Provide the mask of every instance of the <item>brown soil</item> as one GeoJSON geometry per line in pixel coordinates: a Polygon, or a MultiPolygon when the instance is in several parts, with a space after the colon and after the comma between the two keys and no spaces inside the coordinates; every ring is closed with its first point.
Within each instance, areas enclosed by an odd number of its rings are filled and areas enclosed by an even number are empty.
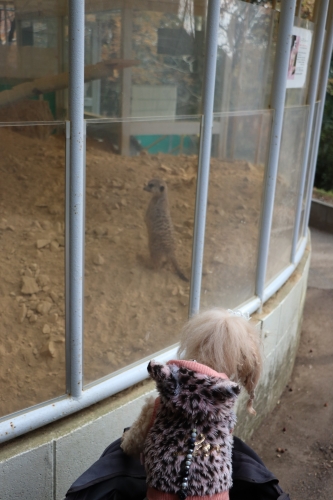
{"type": "Polygon", "coordinates": [[[333,350],[332,335],[333,313],[332,305],[333,290],[308,288],[304,317],[301,341],[292,377],[277,406],[255,433],[249,443],[262,459],[270,470],[279,478],[282,488],[290,494],[291,500],[331,500],[333,488],[333,396],[332,388],[333,372],[333,350]]]}
{"type": "MultiPolygon", "coordinates": [[[[177,255],[180,266],[189,278],[190,273],[197,161],[197,156],[147,155],[124,157],[114,155],[96,140],[89,139],[87,145],[84,353],[84,372],[86,384],[177,342],[179,329],[188,315],[189,285],[180,280],[169,264],[158,271],[150,270],[144,214],[150,197],[142,188],[150,178],[160,176],[168,182],[171,210],[178,246],[177,255]]],[[[36,132],[36,137],[28,137],[9,128],[1,128],[0,133],[2,148],[0,162],[1,177],[0,194],[0,322],[1,326],[0,339],[0,416],[63,394],[65,390],[64,208],[64,136],[60,134],[49,136],[36,132]]],[[[208,209],[203,282],[203,305],[232,307],[249,298],[252,292],[253,277],[247,272],[255,268],[256,247],[263,175],[263,168],[244,161],[224,162],[213,159],[211,163],[210,199],[208,209]]]]}

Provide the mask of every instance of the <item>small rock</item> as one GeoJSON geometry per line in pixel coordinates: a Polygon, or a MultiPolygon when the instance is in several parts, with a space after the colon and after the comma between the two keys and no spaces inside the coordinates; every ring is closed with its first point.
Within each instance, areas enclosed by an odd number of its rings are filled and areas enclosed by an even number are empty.
{"type": "Polygon", "coordinates": [[[16,296],[15,292],[11,292],[8,294],[12,297],[16,297],[16,296]]]}
{"type": "Polygon", "coordinates": [[[50,250],[53,252],[57,252],[59,249],[59,243],[56,241],[52,241],[50,245],[50,250]]]}
{"type": "Polygon", "coordinates": [[[100,226],[98,226],[94,228],[93,233],[95,237],[100,238],[106,235],[107,234],[107,230],[100,226]]]}
{"type": "Polygon", "coordinates": [[[224,261],[223,257],[219,255],[215,255],[213,259],[213,262],[221,264],[225,263],[224,262],[224,261]]]}
{"type": "Polygon", "coordinates": [[[48,275],[46,274],[40,274],[37,279],[38,284],[42,287],[49,285],[50,281],[50,279],[48,275]]]}
{"type": "Polygon", "coordinates": [[[56,323],[57,322],[59,317],[57,313],[54,313],[50,315],[50,320],[52,323],[56,323]]]}
{"type": "Polygon", "coordinates": [[[42,330],[43,334],[49,334],[51,331],[50,326],[47,324],[44,325],[42,330]]]}
{"type": "Polygon", "coordinates": [[[37,315],[33,314],[31,314],[30,318],[29,316],[29,321],[30,323],[34,323],[37,322],[37,315]]]}
{"type": "Polygon", "coordinates": [[[24,294],[31,295],[40,291],[39,287],[36,281],[33,277],[25,276],[23,276],[22,279],[23,284],[21,289],[21,293],[24,294]]]}
{"type": "Polygon", "coordinates": [[[57,241],[60,247],[64,247],[65,245],[65,240],[64,236],[57,236],[57,241]]]}
{"type": "Polygon", "coordinates": [[[56,355],[56,350],[54,344],[54,342],[50,341],[42,348],[41,353],[41,354],[45,356],[54,358],[56,355]]]}
{"type": "Polygon", "coordinates": [[[49,302],[45,301],[41,301],[37,306],[37,310],[40,314],[45,315],[49,312],[52,306],[53,305],[49,302]]]}
{"type": "Polygon", "coordinates": [[[45,247],[50,244],[50,240],[44,239],[38,239],[36,243],[37,249],[40,249],[45,247]]]}
{"type": "Polygon", "coordinates": [[[103,257],[99,254],[96,254],[93,258],[93,263],[96,265],[103,265],[105,261],[103,257]]]}
{"type": "Polygon", "coordinates": [[[22,323],[23,323],[24,320],[27,314],[27,308],[25,304],[23,302],[21,305],[21,310],[19,316],[19,322],[22,323]]]}
{"type": "Polygon", "coordinates": [[[51,298],[54,303],[57,303],[58,299],[58,297],[57,293],[56,293],[53,291],[52,290],[49,294],[51,298]]]}

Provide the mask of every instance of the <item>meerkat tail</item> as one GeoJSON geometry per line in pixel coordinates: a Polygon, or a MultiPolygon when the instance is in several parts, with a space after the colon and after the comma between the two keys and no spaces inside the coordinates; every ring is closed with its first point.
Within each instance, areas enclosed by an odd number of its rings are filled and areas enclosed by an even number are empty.
{"type": "Polygon", "coordinates": [[[189,282],[189,280],[183,273],[179,267],[178,263],[175,257],[173,256],[171,259],[171,261],[174,267],[176,272],[180,278],[181,279],[186,282],[189,282]]]}

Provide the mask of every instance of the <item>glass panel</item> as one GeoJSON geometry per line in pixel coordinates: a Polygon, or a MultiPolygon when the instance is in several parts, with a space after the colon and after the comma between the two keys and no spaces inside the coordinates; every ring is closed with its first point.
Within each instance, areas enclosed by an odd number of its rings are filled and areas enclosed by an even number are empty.
{"type": "MultiPolygon", "coordinates": [[[[300,229],[298,237],[299,243],[304,234],[304,226],[305,222],[304,218],[308,195],[312,198],[312,188],[309,194],[309,183],[311,179],[310,176],[312,165],[312,160],[314,141],[315,136],[317,127],[321,127],[321,123],[317,123],[319,119],[319,115],[320,101],[315,104],[315,110],[314,114],[312,131],[310,143],[311,145],[309,153],[309,160],[308,164],[307,169],[306,179],[304,192],[302,206],[300,229]]],[[[316,162],[316,159],[313,160],[316,162]]]]}
{"type": "Polygon", "coordinates": [[[213,132],[213,156],[211,163],[203,271],[201,301],[201,308],[220,306],[234,308],[254,296],[255,281],[260,215],[264,174],[267,159],[272,117],[271,111],[249,113],[215,115],[213,132]]]}
{"type": "Polygon", "coordinates": [[[66,3],[61,0],[51,0],[47,2],[39,2],[37,7],[36,2],[32,0],[21,2],[5,2],[0,5],[0,11],[2,22],[0,52],[0,111],[8,116],[6,121],[51,121],[55,119],[64,119],[66,105],[65,93],[66,84],[59,76],[64,70],[63,64],[64,56],[64,37],[63,20],[66,13],[66,3]],[[30,99],[36,104],[32,106],[30,99]]]}
{"type": "Polygon", "coordinates": [[[218,60],[217,67],[215,101],[214,111],[255,110],[268,108],[270,97],[278,18],[279,14],[267,6],[261,7],[240,1],[234,0],[222,0],[219,34],[218,60]]]}
{"type": "Polygon", "coordinates": [[[0,359],[0,416],[34,405],[65,393],[65,338],[64,265],[64,211],[65,141],[64,124],[57,123],[51,125],[27,124],[16,126],[0,126],[1,155],[0,160],[1,179],[0,214],[0,295],[0,359]]]}
{"type": "Polygon", "coordinates": [[[107,2],[108,9],[96,7],[93,2],[86,0],[86,65],[93,65],[99,62],[104,63],[108,74],[101,79],[86,84],[85,112],[88,118],[104,116],[113,117],[137,117],[194,115],[200,112],[203,59],[205,1],[191,2],[149,2],[149,11],[145,2],[126,2],[125,8],[119,8],[121,3],[114,1],[107,2]],[[117,62],[112,68],[108,63],[116,58],[117,62]]]}
{"type": "Polygon", "coordinates": [[[299,183],[303,158],[304,146],[308,115],[309,108],[307,106],[299,107],[286,108],[285,111],[277,180],[272,226],[267,271],[266,280],[266,284],[272,280],[276,275],[289,265],[290,261],[294,225],[299,183]]]}
{"type": "Polygon", "coordinates": [[[195,195],[199,140],[199,119],[184,118],[180,120],[130,121],[125,122],[87,122],[87,153],[85,290],[84,375],[86,384],[177,342],[180,326],[186,319],[188,314],[189,284],[180,278],[172,264],[172,244],[175,240],[177,262],[182,273],[189,279],[190,274],[195,195]],[[152,195],[142,188],[153,178],[162,178],[167,184],[170,214],[165,213],[165,230],[163,225],[159,236],[160,223],[156,222],[151,234],[158,238],[150,257],[145,216],[152,195]],[[114,141],[123,134],[127,134],[132,156],[122,156],[115,153],[114,141]],[[153,270],[153,256],[158,264],[158,257],[164,257],[168,260],[153,270]],[[174,238],[169,226],[171,217],[174,228],[174,238]]]}

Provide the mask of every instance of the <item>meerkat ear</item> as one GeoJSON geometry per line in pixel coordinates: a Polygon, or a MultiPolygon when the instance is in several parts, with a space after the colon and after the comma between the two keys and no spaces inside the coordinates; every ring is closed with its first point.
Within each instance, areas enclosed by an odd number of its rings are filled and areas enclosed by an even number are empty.
{"type": "Polygon", "coordinates": [[[160,186],[160,192],[163,192],[165,188],[164,186],[160,186]]]}

